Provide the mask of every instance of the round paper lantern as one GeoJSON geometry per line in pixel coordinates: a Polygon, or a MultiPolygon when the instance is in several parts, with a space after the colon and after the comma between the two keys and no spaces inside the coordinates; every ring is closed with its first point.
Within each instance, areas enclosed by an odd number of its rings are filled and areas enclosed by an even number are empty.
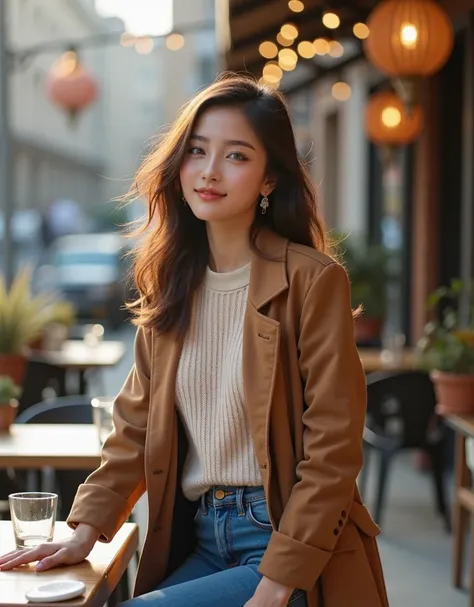
{"type": "Polygon", "coordinates": [[[368,59],[380,70],[393,77],[426,77],[438,71],[447,61],[452,51],[454,39],[453,28],[446,12],[433,0],[383,0],[374,8],[366,22],[370,32],[363,44],[368,59]]]}
{"type": "Polygon", "coordinates": [[[413,112],[408,114],[400,98],[396,93],[389,91],[381,91],[371,96],[367,105],[365,115],[365,124],[366,132],[370,140],[377,145],[384,146],[399,147],[410,143],[417,139],[422,129],[423,123],[422,109],[418,106],[414,108],[413,112]]]}
{"type": "Polygon", "coordinates": [[[73,120],[79,112],[87,107],[94,102],[98,94],[98,85],[94,76],[90,73],[81,65],[75,52],[71,50],[64,54],[52,68],[48,75],[47,86],[47,94],[52,103],[53,103],[64,109],[73,120]]]}

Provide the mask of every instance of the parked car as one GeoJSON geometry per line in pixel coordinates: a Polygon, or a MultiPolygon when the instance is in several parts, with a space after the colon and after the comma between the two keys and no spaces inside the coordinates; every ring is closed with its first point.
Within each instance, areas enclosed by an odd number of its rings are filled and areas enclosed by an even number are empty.
{"type": "Polygon", "coordinates": [[[128,276],[130,265],[125,255],[128,249],[128,242],[119,233],[96,233],[92,234],[69,235],[58,238],[47,251],[45,262],[38,267],[35,276],[35,291],[54,291],[75,307],[78,318],[105,320],[115,329],[127,318],[128,314],[124,307],[125,302],[134,296],[128,276]]]}

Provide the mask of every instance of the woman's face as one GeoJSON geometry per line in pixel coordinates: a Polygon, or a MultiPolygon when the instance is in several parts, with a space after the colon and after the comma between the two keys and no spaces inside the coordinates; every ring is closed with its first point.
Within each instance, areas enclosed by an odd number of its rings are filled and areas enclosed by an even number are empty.
{"type": "Polygon", "coordinates": [[[204,112],[195,124],[180,172],[181,184],[184,196],[191,210],[197,218],[210,223],[227,222],[231,220],[234,226],[241,223],[249,228],[252,223],[261,195],[268,195],[273,188],[266,175],[267,155],[265,149],[240,109],[229,107],[214,107],[204,112]]]}

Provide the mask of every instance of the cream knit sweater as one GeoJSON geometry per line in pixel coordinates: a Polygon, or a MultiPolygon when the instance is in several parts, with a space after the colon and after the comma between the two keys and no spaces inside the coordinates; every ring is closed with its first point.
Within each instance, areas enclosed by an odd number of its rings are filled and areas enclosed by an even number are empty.
{"type": "Polygon", "coordinates": [[[232,272],[218,274],[207,269],[203,285],[196,294],[191,321],[184,343],[178,368],[176,388],[177,405],[186,429],[189,442],[189,450],[183,473],[182,484],[184,495],[191,500],[195,500],[214,485],[249,486],[260,486],[262,482],[251,435],[249,421],[244,402],[242,367],[242,349],[243,323],[247,300],[251,264],[232,272]]]}

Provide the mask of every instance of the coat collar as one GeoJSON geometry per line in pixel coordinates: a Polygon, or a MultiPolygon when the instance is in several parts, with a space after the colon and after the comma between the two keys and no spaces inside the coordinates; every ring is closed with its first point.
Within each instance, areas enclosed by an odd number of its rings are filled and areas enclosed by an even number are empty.
{"type": "Polygon", "coordinates": [[[288,288],[288,283],[286,269],[286,260],[288,240],[272,231],[268,229],[262,229],[257,236],[256,243],[258,251],[252,251],[252,261],[248,300],[254,305],[257,310],[261,308],[282,292],[288,288]]]}

